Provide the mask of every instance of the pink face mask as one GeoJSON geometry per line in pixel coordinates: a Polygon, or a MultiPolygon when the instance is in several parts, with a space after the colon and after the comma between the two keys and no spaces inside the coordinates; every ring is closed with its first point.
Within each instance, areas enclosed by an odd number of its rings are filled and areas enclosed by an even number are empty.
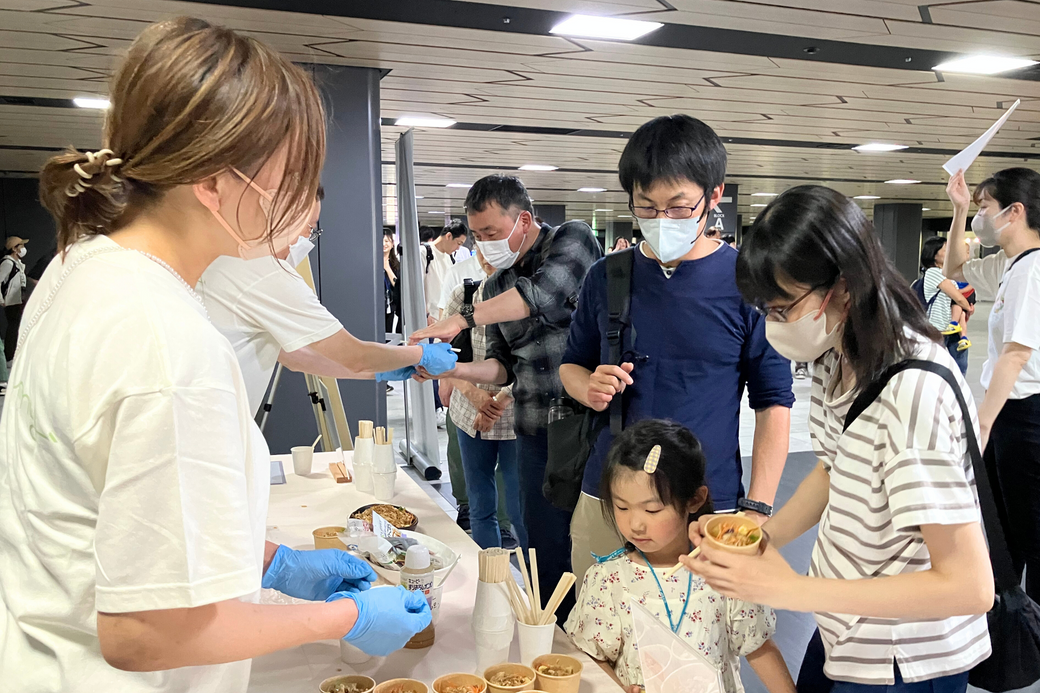
{"type": "MultiPolygon", "coordinates": [[[[306,212],[299,220],[289,222],[283,230],[276,230],[269,241],[265,238],[244,240],[219,212],[211,210],[215,218],[238,245],[240,257],[245,260],[274,255],[279,257],[302,235],[309,229],[306,212]]],[[[232,168],[232,172],[236,174],[260,195],[259,204],[266,220],[270,223],[274,198],[277,190],[264,190],[239,170],[232,168]]]]}

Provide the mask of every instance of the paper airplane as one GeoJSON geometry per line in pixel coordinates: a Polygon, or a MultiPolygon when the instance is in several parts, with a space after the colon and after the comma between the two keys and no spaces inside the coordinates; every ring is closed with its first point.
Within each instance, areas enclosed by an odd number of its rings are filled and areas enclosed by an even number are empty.
{"type": "Polygon", "coordinates": [[[982,135],[971,144],[944,164],[943,168],[951,175],[956,174],[958,170],[966,171],[1019,105],[1021,100],[1017,100],[1002,117],[982,135]]]}

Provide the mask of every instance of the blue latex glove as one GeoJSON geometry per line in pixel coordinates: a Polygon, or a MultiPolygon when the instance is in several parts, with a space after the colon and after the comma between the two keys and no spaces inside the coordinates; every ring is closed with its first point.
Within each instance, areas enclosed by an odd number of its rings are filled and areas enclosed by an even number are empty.
{"type": "Polygon", "coordinates": [[[352,629],[343,639],[372,656],[386,656],[402,648],[415,635],[429,626],[433,616],[422,592],[407,591],[402,587],[381,587],[361,593],[351,593],[339,592],[328,597],[329,602],[344,598],[354,599],[358,610],[358,618],[352,629]]]}
{"type": "Polygon", "coordinates": [[[421,359],[418,365],[423,367],[432,375],[439,375],[454,368],[457,361],[457,355],[452,350],[450,343],[441,343],[427,344],[422,344],[423,354],[421,359]]]}
{"type": "Polygon", "coordinates": [[[367,590],[378,577],[369,564],[339,549],[328,549],[297,551],[282,545],[277,550],[262,580],[262,588],[274,589],[295,598],[321,602],[338,592],[359,592],[367,590]]]}
{"type": "Polygon", "coordinates": [[[376,373],[375,378],[376,382],[397,381],[402,381],[410,379],[415,374],[416,370],[414,366],[407,366],[407,367],[385,372],[376,373]]]}

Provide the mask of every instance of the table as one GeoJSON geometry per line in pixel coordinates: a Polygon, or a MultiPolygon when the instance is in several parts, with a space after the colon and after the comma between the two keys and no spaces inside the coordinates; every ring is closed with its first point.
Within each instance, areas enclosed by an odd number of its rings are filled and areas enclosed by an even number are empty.
{"type": "MultiPolygon", "coordinates": [[[[446,582],[436,629],[436,643],[427,650],[403,650],[384,658],[374,658],[362,665],[350,666],[340,661],[339,641],[320,641],[253,659],[249,693],[315,693],[321,681],[335,675],[356,673],[370,676],[379,681],[400,677],[415,678],[428,684],[445,673],[472,672],[476,665],[474,637],[471,630],[471,617],[475,587],[478,577],[477,554],[480,548],[437,505],[415,481],[402,470],[397,476],[394,504],[403,505],[419,517],[418,531],[431,535],[450,546],[460,557],[459,563],[446,582]]],[[[301,477],[292,472],[291,456],[285,455],[272,457],[282,462],[287,484],[271,486],[267,538],[295,549],[313,549],[313,529],[325,526],[343,526],[352,510],[376,500],[372,496],[358,492],[353,484],[336,484],[328,470],[328,463],[338,461],[338,453],[317,453],[314,460],[314,473],[301,477]]],[[[616,693],[620,688],[596,662],[575,648],[562,630],[557,629],[554,652],[577,656],[585,665],[580,693],[616,693]]],[[[515,637],[511,661],[520,661],[515,637]]],[[[346,461],[350,466],[352,453],[345,452],[346,461]]]]}

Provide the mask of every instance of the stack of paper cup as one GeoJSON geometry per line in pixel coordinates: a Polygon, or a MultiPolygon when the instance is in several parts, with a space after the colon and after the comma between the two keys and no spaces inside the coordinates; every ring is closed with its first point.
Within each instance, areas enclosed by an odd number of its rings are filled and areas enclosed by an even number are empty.
{"type": "Polygon", "coordinates": [[[361,420],[359,424],[359,434],[356,439],[353,457],[353,468],[356,488],[360,493],[372,494],[374,490],[372,472],[372,461],[374,444],[373,433],[373,421],[361,420]]]}
{"type": "Polygon", "coordinates": [[[477,658],[476,671],[481,673],[490,667],[509,660],[510,648],[513,640],[515,618],[503,585],[499,583],[488,583],[478,580],[473,613],[472,629],[475,637],[477,658]]]}
{"type": "Polygon", "coordinates": [[[393,499],[396,479],[397,467],[392,447],[392,429],[384,429],[380,427],[375,430],[372,458],[372,474],[374,489],[374,494],[377,500],[384,502],[389,502],[393,499]]]}

